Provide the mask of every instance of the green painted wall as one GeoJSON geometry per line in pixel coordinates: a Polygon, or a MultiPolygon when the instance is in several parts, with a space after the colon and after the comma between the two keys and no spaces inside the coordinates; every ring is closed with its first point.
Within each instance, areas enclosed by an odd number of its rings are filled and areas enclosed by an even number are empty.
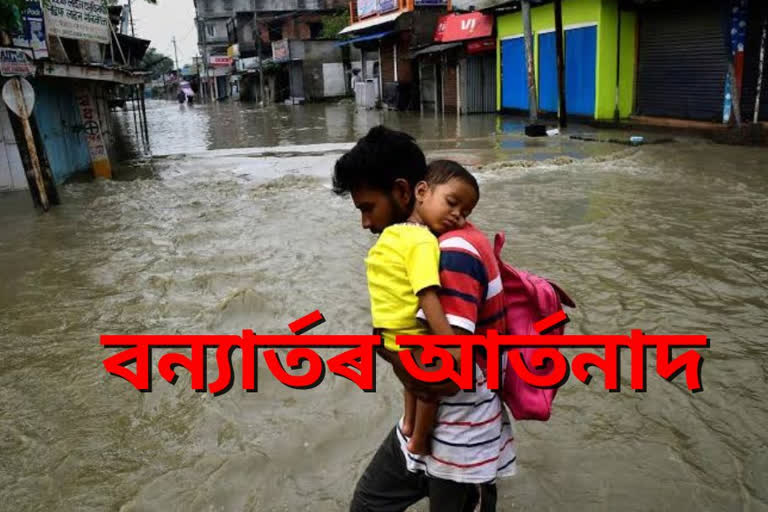
{"type": "MultiPolygon", "coordinates": [[[[596,84],[595,115],[596,119],[613,119],[615,110],[618,30],[618,0],[563,0],[563,24],[566,29],[571,25],[595,23],[597,28],[596,84]]],[[[635,30],[636,22],[634,14],[622,13],[621,37],[622,41],[622,56],[620,82],[620,112],[623,117],[630,115],[633,102],[635,56],[635,30]]],[[[501,109],[501,40],[510,36],[522,35],[523,29],[521,12],[497,17],[497,109],[501,109]]],[[[539,31],[554,30],[554,8],[552,4],[532,8],[531,19],[535,42],[539,31]]],[[[534,61],[538,81],[538,45],[534,44],[534,61]]]]}
{"type": "Polygon", "coordinates": [[[614,0],[601,0],[600,20],[598,28],[597,41],[596,91],[595,106],[595,119],[613,119],[616,106],[617,63],[618,39],[618,3],[614,0]]]}

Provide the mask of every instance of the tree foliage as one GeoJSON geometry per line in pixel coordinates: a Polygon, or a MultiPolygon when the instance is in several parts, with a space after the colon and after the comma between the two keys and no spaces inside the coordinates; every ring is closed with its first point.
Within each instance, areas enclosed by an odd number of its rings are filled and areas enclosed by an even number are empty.
{"type": "Polygon", "coordinates": [[[26,0],[0,0],[0,30],[12,33],[17,33],[22,30],[21,21],[21,15],[26,7],[26,0]]]}
{"type": "Polygon", "coordinates": [[[150,72],[153,79],[158,77],[174,69],[174,61],[169,57],[157,51],[157,48],[151,47],[146,52],[140,63],[140,68],[150,72]]]}
{"type": "Polygon", "coordinates": [[[346,10],[340,10],[333,14],[324,15],[321,19],[322,25],[321,38],[326,39],[344,39],[344,36],[339,36],[338,33],[350,24],[349,12],[346,10]]]}

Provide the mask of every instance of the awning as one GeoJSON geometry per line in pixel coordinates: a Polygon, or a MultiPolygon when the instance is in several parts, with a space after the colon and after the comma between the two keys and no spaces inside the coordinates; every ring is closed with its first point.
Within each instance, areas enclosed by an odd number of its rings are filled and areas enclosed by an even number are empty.
{"type": "Polygon", "coordinates": [[[442,52],[450,49],[462,46],[463,43],[459,42],[452,43],[438,44],[428,46],[417,51],[411,54],[412,58],[422,55],[442,52]]]}
{"type": "Polygon", "coordinates": [[[404,11],[400,11],[378,16],[366,19],[348,26],[339,32],[340,35],[363,30],[394,21],[404,13],[404,11]]]}
{"type": "Polygon", "coordinates": [[[92,80],[110,82],[124,84],[128,85],[145,83],[151,81],[150,72],[143,72],[131,71],[94,64],[87,65],[69,64],[58,63],[46,61],[37,61],[37,77],[48,77],[67,78],[83,80],[92,80]]]}
{"type": "Polygon", "coordinates": [[[364,41],[377,40],[382,38],[388,35],[397,32],[394,30],[390,30],[367,35],[357,37],[352,39],[336,42],[335,46],[339,47],[364,41]]]}
{"type": "Polygon", "coordinates": [[[472,12],[470,13],[457,15],[453,14],[444,15],[439,18],[434,37],[434,41],[443,43],[488,37],[492,35],[494,23],[494,16],[478,12],[472,12]]]}

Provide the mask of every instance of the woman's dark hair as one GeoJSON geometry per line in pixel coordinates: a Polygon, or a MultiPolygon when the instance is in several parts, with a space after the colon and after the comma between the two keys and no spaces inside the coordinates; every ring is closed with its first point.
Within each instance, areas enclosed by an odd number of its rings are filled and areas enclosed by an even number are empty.
{"type": "Polygon", "coordinates": [[[459,179],[472,187],[476,192],[478,199],[480,195],[478,183],[473,175],[457,162],[450,160],[437,160],[432,162],[428,165],[425,180],[430,186],[435,185],[444,184],[453,179],[459,179]]]}
{"type": "Polygon", "coordinates": [[[420,181],[424,180],[427,168],[425,156],[412,137],[406,133],[392,130],[380,125],[373,128],[349,151],[336,161],[332,180],[333,192],[339,195],[344,195],[360,187],[368,187],[389,192],[397,179],[406,179],[412,188],[420,181]]]}

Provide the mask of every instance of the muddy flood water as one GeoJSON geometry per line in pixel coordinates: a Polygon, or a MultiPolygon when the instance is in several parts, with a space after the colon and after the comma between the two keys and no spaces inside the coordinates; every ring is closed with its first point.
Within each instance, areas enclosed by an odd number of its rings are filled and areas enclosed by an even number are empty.
{"type": "MultiPolygon", "coordinates": [[[[328,320],[312,334],[365,334],[370,328],[363,258],[375,237],[362,230],[351,200],[331,195],[329,177],[335,159],[370,128],[379,122],[415,135],[430,158],[454,158],[470,166],[481,183],[481,198],[472,220],[487,233],[507,232],[506,260],[559,282],[577,302],[568,331],[574,334],[628,334],[632,328],[651,334],[706,334],[712,346],[702,351],[704,392],[691,394],[682,375],[669,383],[655,374],[655,351],[648,351],[648,392],[630,390],[628,353],[622,359],[622,392],[608,393],[599,372],[588,387],[572,377],[558,394],[551,421],[516,423],[519,475],[499,482],[499,511],[559,511],[768,510],[768,341],[768,151],[762,148],[728,147],[693,138],[637,147],[573,140],[565,136],[524,140],[519,122],[494,115],[440,118],[392,112],[356,112],[350,105],[279,106],[265,110],[235,103],[181,107],[171,102],[149,101],[148,112],[152,157],[136,155],[119,166],[113,181],[77,181],[60,187],[62,204],[44,216],[33,211],[27,194],[0,195],[0,510],[155,511],[345,511],[357,478],[401,412],[401,391],[391,370],[379,362],[376,393],[364,393],[346,379],[330,375],[314,390],[294,390],[276,382],[260,359],[257,394],[239,389],[239,355],[235,355],[236,386],[220,397],[194,392],[184,369],[174,387],[153,371],[153,392],[143,393],[105,371],[101,361],[118,352],[100,347],[100,334],[238,334],[249,327],[258,333],[289,334],[287,323],[319,308],[328,320]]],[[[130,113],[117,113],[127,154],[135,143],[130,113]]],[[[214,352],[209,350],[208,374],[215,378],[214,352]]]]}

